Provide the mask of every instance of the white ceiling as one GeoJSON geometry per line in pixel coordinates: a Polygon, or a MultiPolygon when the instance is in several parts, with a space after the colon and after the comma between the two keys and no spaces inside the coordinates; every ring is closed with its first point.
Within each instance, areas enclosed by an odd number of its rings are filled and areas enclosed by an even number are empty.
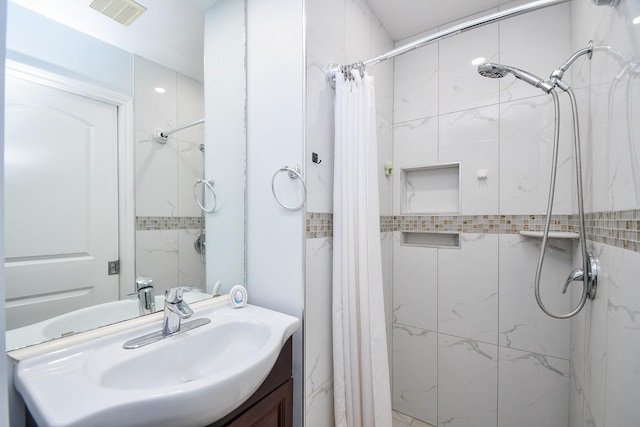
{"type": "MultiPolygon", "coordinates": [[[[203,80],[203,12],[220,0],[136,0],[148,9],[130,27],[125,27],[88,7],[91,0],[10,0],[24,7],[125,50],[139,55],[201,81],[203,80]]],[[[397,41],[453,21],[507,2],[502,0],[366,0],[380,19],[392,38],[397,41]]]]}
{"type": "Polygon", "coordinates": [[[511,0],[366,0],[382,23],[393,40],[397,41],[477,13],[511,2],[511,0]]]}

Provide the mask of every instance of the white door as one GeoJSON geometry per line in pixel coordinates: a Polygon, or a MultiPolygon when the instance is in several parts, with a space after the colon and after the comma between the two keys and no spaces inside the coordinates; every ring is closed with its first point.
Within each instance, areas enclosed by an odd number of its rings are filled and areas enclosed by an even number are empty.
{"type": "Polygon", "coordinates": [[[12,329],[86,306],[118,299],[118,275],[108,275],[108,261],[118,260],[117,107],[106,103],[12,76],[7,76],[5,110],[5,257],[7,329],[12,329]]]}

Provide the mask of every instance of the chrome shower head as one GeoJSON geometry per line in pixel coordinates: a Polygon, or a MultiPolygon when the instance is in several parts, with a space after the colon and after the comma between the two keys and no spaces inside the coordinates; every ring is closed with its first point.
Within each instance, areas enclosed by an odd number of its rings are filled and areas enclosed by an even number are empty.
{"type": "Polygon", "coordinates": [[[513,74],[517,78],[526,82],[542,90],[547,93],[552,89],[552,85],[548,84],[542,79],[526,71],[513,67],[501,64],[493,63],[485,63],[478,66],[478,73],[484,77],[495,78],[501,78],[505,76],[509,73],[513,74]]]}
{"type": "Polygon", "coordinates": [[[484,77],[493,78],[501,78],[507,75],[509,71],[507,67],[503,65],[495,63],[484,63],[478,66],[478,73],[484,77]]]}

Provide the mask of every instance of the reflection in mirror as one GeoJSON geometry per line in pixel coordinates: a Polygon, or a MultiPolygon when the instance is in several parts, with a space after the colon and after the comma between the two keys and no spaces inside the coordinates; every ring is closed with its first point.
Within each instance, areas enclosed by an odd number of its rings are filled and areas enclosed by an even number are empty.
{"type": "Polygon", "coordinates": [[[134,92],[136,159],[136,274],[153,278],[155,295],[163,295],[165,290],[178,285],[191,286],[205,289],[205,257],[198,253],[194,244],[197,237],[204,233],[204,214],[197,204],[194,194],[202,201],[203,192],[202,185],[194,186],[197,180],[203,177],[204,161],[204,125],[200,124],[172,133],[164,143],[153,138],[154,131],[160,129],[167,132],[204,117],[204,101],[203,84],[169,68],[136,55],[134,59],[134,92]]]}
{"type": "MultiPolygon", "coordinates": [[[[190,302],[210,296],[226,277],[244,279],[244,259],[227,263],[241,269],[229,275],[220,268],[205,281],[205,216],[198,206],[195,197],[210,203],[201,186],[193,188],[196,180],[205,178],[204,124],[172,133],[164,145],[152,140],[153,131],[174,129],[204,117],[203,69],[190,73],[184,65],[186,52],[171,52],[166,62],[145,58],[144,43],[119,44],[117,33],[112,40],[103,33],[99,40],[70,27],[79,27],[49,14],[50,2],[14,0],[25,7],[9,2],[8,15],[7,58],[20,70],[7,78],[5,158],[6,188],[5,212],[7,349],[18,348],[135,317],[152,309],[140,304],[140,297],[153,298],[156,311],[162,309],[164,289],[180,285],[194,288],[184,296],[190,302]],[[136,276],[151,276],[152,289],[136,284],[136,276]],[[92,274],[100,276],[104,284],[99,285],[92,274]]],[[[162,15],[172,19],[189,9],[192,27],[194,8],[201,22],[204,11],[217,2],[213,0],[190,0],[177,6],[174,2],[150,2],[147,13],[156,26],[159,9],[168,8],[162,15]]],[[[230,246],[243,248],[243,187],[236,207],[232,198],[225,199],[227,211],[233,211],[241,229],[230,246]]],[[[202,65],[202,25],[198,37],[192,44],[200,47],[200,57],[191,62],[202,65]]],[[[129,39],[136,24],[144,30],[144,16],[126,30],[129,39]]],[[[244,158],[229,167],[244,174],[244,158]]],[[[244,129],[234,141],[244,149],[244,129]]],[[[155,52],[176,45],[165,41],[155,52]]],[[[63,9],[73,2],[56,2],[63,9]]],[[[235,23],[244,31],[244,20],[235,23]]],[[[146,37],[157,41],[157,33],[146,37]]],[[[244,91],[237,96],[244,103],[244,91]]],[[[237,224],[229,224],[230,229],[237,230],[237,224]]],[[[243,68],[235,73],[244,76],[243,68]]]]}
{"type": "MultiPolygon", "coordinates": [[[[19,330],[30,324],[92,304],[106,303],[118,299],[118,277],[116,270],[119,250],[118,197],[118,122],[122,119],[116,99],[103,99],[97,90],[85,90],[81,93],[71,93],[69,83],[53,87],[54,78],[40,81],[36,77],[37,69],[31,68],[23,74],[18,64],[11,64],[7,69],[5,107],[7,123],[5,127],[5,229],[5,253],[7,330],[19,330]]],[[[12,348],[14,334],[9,334],[7,345],[12,348]]]]}

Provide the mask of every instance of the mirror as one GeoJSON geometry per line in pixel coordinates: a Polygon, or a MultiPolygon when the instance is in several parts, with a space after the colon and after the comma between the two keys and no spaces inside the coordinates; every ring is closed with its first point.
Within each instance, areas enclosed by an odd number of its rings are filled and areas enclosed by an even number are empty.
{"type": "Polygon", "coordinates": [[[203,290],[184,294],[189,301],[244,282],[244,5],[236,0],[188,0],[179,4],[169,0],[139,0],[148,10],[128,27],[118,25],[88,8],[85,1],[16,0],[8,7],[7,80],[5,159],[5,226],[6,270],[7,349],[29,345],[123,320],[142,313],[135,289],[137,275],[152,277],[157,309],[161,309],[164,290],[177,285],[203,290]],[[220,88],[239,105],[221,110],[217,100],[208,103],[207,110],[216,112],[215,118],[171,134],[164,145],[152,139],[153,130],[169,131],[204,118],[205,102],[202,63],[203,50],[219,47],[215,43],[236,47],[240,52],[224,52],[223,58],[232,54],[242,59],[225,65],[235,80],[220,88]],[[203,27],[189,39],[181,40],[181,28],[194,27],[205,18],[223,22],[212,36],[226,38],[230,31],[239,43],[208,42],[203,46],[203,27]],[[163,25],[158,16],[171,17],[172,32],[157,32],[163,25]],[[107,284],[96,287],[90,273],[97,270],[107,284]],[[107,23],[100,28],[80,16],[104,19],[107,23]],[[217,205],[213,213],[202,213],[194,197],[206,207],[217,205]],[[207,188],[196,180],[210,178],[213,193],[207,188]],[[116,269],[120,260],[120,274],[104,274],[116,269]],[[33,323],[39,323],[37,328],[21,333],[33,323]],[[86,9],[71,13],[71,7],[86,9]]]}

